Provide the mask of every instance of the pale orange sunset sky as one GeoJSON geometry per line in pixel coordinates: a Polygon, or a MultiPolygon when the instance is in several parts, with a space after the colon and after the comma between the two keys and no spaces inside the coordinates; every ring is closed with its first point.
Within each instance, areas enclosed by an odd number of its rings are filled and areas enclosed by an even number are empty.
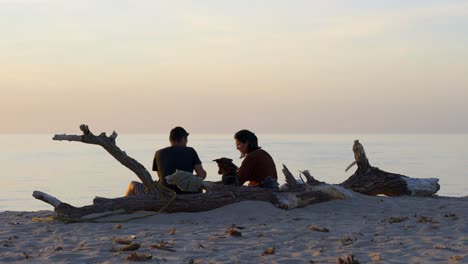
{"type": "Polygon", "coordinates": [[[266,133],[468,133],[468,1],[415,1],[351,1],[256,1],[118,1],[0,0],[0,133],[42,133],[77,132],[81,123],[89,124],[95,132],[115,130],[126,133],[165,133],[175,125],[182,125],[193,133],[232,133],[243,128],[266,133]]]}

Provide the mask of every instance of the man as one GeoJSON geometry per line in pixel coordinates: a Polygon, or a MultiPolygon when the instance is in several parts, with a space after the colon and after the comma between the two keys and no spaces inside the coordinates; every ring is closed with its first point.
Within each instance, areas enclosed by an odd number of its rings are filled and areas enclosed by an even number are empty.
{"type": "MultiPolygon", "coordinates": [[[[200,159],[196,151],[191,147],[187,147],[189,133],[183,127],[175,127],[170,132],[169,140],[170,142],[170,146],[159,150],[155,153],[152,170],[158,172],[159,179],[159,183],[179,193],[184,193],[175,185],[171,185],[166,182],[165,176],[171,175],[177,170],[181,170],[193,173],[195,171],[196,176],[206,179],[206,172],[203,167],[200,159]]],[[[132,180],[125,195],[127,196],[144,193],[144,187],[142,183],[133,181],[132,180]]]]}

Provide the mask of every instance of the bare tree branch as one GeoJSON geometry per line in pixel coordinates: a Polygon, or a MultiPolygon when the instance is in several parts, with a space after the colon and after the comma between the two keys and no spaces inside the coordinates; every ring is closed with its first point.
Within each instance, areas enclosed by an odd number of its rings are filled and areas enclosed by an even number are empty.
{"type": "Polygon", "coordinates": [[[102,147],[118,161],[123,165],[135,173],[138,178],[139,178],[146,188],[150,189],[154,182],[151,175],[148,171],[144,166],[134,159],[130,157],[116,145],[117,134],[114,130],[109,138],[105,133],[101,133],[99,136],[95,136],[90,130],[87,125],[82,124],[80,128],[83,133],[81,136],[77,135],[55,135],[52,140],[65,141],[73,141],[85,143],[98,145],[102,147]]]}

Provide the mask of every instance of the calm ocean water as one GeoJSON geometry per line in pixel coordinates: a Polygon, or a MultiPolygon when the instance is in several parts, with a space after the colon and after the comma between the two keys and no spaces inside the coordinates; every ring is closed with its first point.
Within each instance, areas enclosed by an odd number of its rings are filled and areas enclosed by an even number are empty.
{"type": "MultiPolygon", "coordinates": [[[[446,196],[468,196],[468,135],[276,135],[259,135],[259,145],[271,154],[275,161],[281,178],[279,182],[284,182],[281,172],[281,164],[285,163],[296,176],[299,170],[308,169],[317,179],[329,183],[339,183],[345,180],[354,172],[354,168],[348,173],[343,172],[347,165],[353,161],[352,146],[354,139],[359,139],[363,145],[372,165],[387,171],[418,178],[433,177],[440,179],[441,189],[438,194],[446,196]]],[[[138,179],[134,174],[119,163],[104,150],[98,146],[74,142],[54,141],[50,138],[54,135],[0,135],[0,144],[2,148],[0,155],[2,190],[0,197],[0,211],[15,210],[15,211],[52,210],[50,206],[31,197],[33,190],[43,191],[75,206],[91,204],[94,196],[113,197],[122,196],[129,182],[138,179]]],[[[240,166],[239,154],[234,145],[232,135],[221,135],[190,135],[188,144],[196,149],[208,174],[208,180],[219,180],[216,163],[211,160],[220,157],[231,157],[240,166]]],[[[168,145],[168,135],[139,135],[121,134],[117,139],[118,146],[150,170],[155,150],[168,145]]],[[[157,174],[152,172],[153,178],[157,179],[157,174]]]]}

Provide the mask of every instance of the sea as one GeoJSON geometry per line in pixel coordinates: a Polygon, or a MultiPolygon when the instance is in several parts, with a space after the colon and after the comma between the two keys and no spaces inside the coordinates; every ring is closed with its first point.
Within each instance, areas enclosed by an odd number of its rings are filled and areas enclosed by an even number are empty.
{"type": "MultiPolygon", "coordinates": [[[[284,163],[297,178],[302,170],[308,170],[316,179],[329,183],[341,183],[355,171],[355,167],[345,173],[345,169],[354,159],[352,148],[354,140],[359,139],[365,149],[371,165],[386,171],[417,178],[438,178],[441,186],[438,194],[442,196],[460,197],[468,195],[468,135],[463,134],[309,134],[257,134],[260,146],[272,155],[278,170],[280,183],[285,182],[281,170],[284,163]]],[[[51,206],[32,197],[34,190],[45,192],[63,201],[75,206],[90,205],[95,196],[112,198],[122,196],[131,180],[138,180],[135,174],[117,161],[100,146],[74,142],[52,140],[53,135],[46,134],[26,135],[12,135],[2,134],[0,138],[0,162],[1,176],[0,211],[24,211],[53,210],[51,206]]],[[[231,134],[194,134],[189,136],[188,145],[196,149],[207,173],[207,180],[217,181],[222,178],[217,173],[217,167],[213,159],[224,157],[232,158],[238,166],[242,161],[231,134]]],[[[156,180],[157,173],[151,171],[152,161],[156,150],[168,146],[168,135],[120,134],[117,138],[117,145],[130,156],[145,166],[156,180]]]]}

